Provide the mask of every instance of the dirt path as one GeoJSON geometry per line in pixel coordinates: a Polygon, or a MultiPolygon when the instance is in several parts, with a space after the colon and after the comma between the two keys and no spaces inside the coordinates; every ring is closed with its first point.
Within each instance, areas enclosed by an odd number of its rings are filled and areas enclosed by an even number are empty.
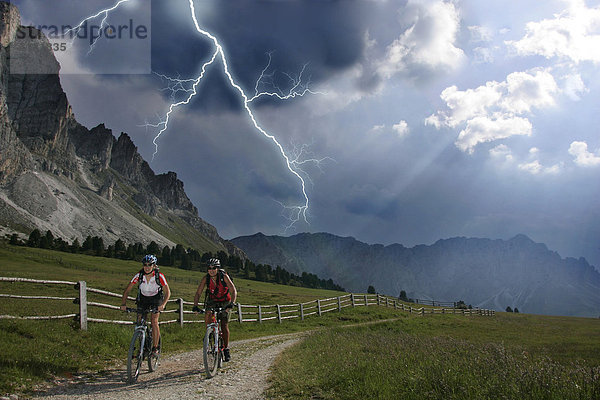
{"type": "Polygon", "coordinates": [[[132,399],[161,400],[173,398],[182,399],[263,399],[270,368],[278,354],[301,339],[306,333],[294,333],[233,342],[230,344],[232,360],[224,365],[215,378],[206,379],[203,372],[202,351],[200,350],[172,355],[164,358],[156,372],[148,373],[145,365],[136,384],[128,385],[124,384],[126,372],[124,368],[114,370],[92,381],[86,381],[75,384],[61,385],[41,394],[36,398],[55,399],[132,399]]]}

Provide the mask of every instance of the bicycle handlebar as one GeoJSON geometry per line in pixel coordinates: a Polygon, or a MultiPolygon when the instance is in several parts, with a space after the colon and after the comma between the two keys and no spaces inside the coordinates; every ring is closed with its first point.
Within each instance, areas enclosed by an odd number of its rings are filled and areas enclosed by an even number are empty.
{"type": "Polygon", "coordinates": [[[229,303],[227,306],[223,307],[218,306],[214,307],[203,308],[201,309],[197,306],[192,307],[192,311],[201,313],[205,313],[208,311],[214,312],[218,312],[223,310],[230,309],[237,305],[237,303],[229,303]]]}

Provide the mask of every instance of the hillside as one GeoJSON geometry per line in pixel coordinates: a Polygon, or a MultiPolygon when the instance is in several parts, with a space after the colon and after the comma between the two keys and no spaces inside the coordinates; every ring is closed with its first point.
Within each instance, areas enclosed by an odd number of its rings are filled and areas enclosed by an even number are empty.
{"type": "Polygon", "coordinates": [[[0,2],[0,226],[0,231],[28,233],[35,228],[52,231],[54,235],[71,241],[75,238],[82,239],[89,235],[102,237],[107,244],[120,238],[128,243],[139,242],[146,244],[153,240],[162,246],[179,244],[196,248],[200,251],[225,251],[243,256],[239,250],[220,237],[216,229],[198,216],[198,211],[186,194],[183,185],[174,172],[156,174],[138,152],[135,145],[126,133],[121,133],[118,139],[102,124],[90,129],[78,123],[61,86],[59,75],[60,67],[46,38],[33,28],[20,26],[20,17],[16,7],[5,2],[0,2]],[[40,65],[54,73],[40,75],[35,68],[40,65]],[[18,63],[20,73],[11,73],[12,63],[18,63]]]}
{"type": "Polygon", "coordinates": [[[441,240],[430,246],[421,245],[410,248],[397,244],[387,246],[366,244],[349,237],[340,237],[326,233],[312,234],[305,233],[287,237],[258,235],[234,238],[232,242],[246,252],[253,261],[287,268],[291,273],[312,272],[326,279],[331,278],[350,291],[364,291],[371,284],[381,293],[397,296],[404,289],[409,297],[445,301],[461,300],[478,307],[503,310],[508,306],[530,313],[557,315],[597,317],[600,313],[600,274],[584,259],[562,258],[543,244],[534,242],[524,235],[518,235],[508,241],[470,238],[456,238],[441,240]]]}
{"type": "MultiPolygon", "coordinates": [[[[257,381],[257,365],[263,365],[264,355],[253,351],[277,345],[277,334],[312,331],[317,339],[301,344],[299,355],[282,353],[280,366],[291,365],[292,376],[281,376],[277,367],[270,382],[280,388],[291,385],[304,391],[294,396],[271,396],[278,398],[305,398],[306,393],[332,392],[331,398],[361,398],[366,396],[346,393],[374,386],[378,398],[397,398],[398,390],[410,390],[412,384],[419,389],[417,398],[467,398],[500,398],[503,391],[523,387],[530,392],[536,389],[569,390],[574,396],[557,395],[551,398],[598,398],[589,392],[598,393],[599,319],[540,316],[499,312],[493,316],[468,316],[449,314],[418,316],[388,306],[348,307],[319,316],[314,314],[304,319],[269,320],[262,323],[230,323],[235,356],[220,376],[225,378],[226,397],[230,399],[232,384],[245,392],[257,381]],[[495,390],[494,395],[465,395],[458,389],[478,394],[485,387],[495,390]],[[259,346],[250,345],[248,338],[264,337],[265,342],[259,346]],[[393,395],[379,395],[377,391],[394,387],[393,395]],[[459,393],[458,397],[445,396],[448,387],[459,393]],[[315,382],[311,375],[328,381],[323,383],[315,382]],[[336,348],[330,357],[322,358],[336,348]],[[245,371],[239,381],[239,371],[245,371]]],[[[0,396],[18,393],[21,399],[45,394],[31,392],[40,382],[48,381],[48,387],[69,398],[81,392],[93,397],[121,398],[133,388],[123,384],[124,364],[132,332],[132,326],[90,323],[87,331],[82,331],[70,320],[37,321],[0,319],[0,396]]],[[[120,292],[140,266],[138,262],[3,245],[0,241],[0,276],[15,276],[42,279],[86,281],[90,287],[120,292]]],[[[202,356],[188,358],[184,352],[197,350],[202,337],[202,324],[186,324],[184,328],[171,324],[160,327],[164,337],[163,357],[158,372],[143,374],[140,378],[157,399],[162,388],[173,396],[173,387],[191,386],[192,399],[215,380],[207,381],[201,372],[202,356]]],[[[290,304],[337,296],[341,293],[251,281],[235,277],[241,304],[290,304]]],[[[77,312],[78,306],[70,300],[5,299],[0,304],[0,315],[45,315],[77,312]]],[[[43,285],[27,283],[0,282],[0,293],[72,297],[77,293],[71,285],[43,285]]],[[[163,266],[174,297],[191,300],[202,273],[163,266]]],[[[88,307],[88,316],[109,319],[135,319],[116,310],[88,307]]],[[[88,292],[88,300],[118,305],[121,299],[88,292]]],[[[509,398],[543,398],[516,393],[509,398]]],[[[185,318],[203,320],[201,315],[186,314],[185,318]]],[[[165,314],[160,321],[176,318],[175,314],[165,314]]],[[[176,310],[174,302],[167,309],[176,310]]]]}

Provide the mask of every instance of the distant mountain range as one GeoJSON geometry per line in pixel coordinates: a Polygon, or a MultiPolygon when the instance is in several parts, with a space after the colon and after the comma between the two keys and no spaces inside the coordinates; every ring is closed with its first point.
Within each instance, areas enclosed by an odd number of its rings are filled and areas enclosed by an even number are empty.
{"type": "Polygon", "coordinates": [[[174,172],[156,175],[139,154],[136,147],[127,134],[121,133],[118,139],[102,124],[90,130],[78,123],[60,83],[59,73],[60,67],[46,38],[34,28],[21,26],[19,13],[16,7],[6,2],[0,2],[0,232],[5,234],[15,232],[29,233],[35,228],[52,231],[54,235],[70,241],[77,237],[80,241],[88,235],[103,237],[105,244],[121,239],[129,243],[139,242],[146,244],[153,240],[162,246],[180,244],[202,251],[225,251],[243,257],[243,253],[219,236],[215,228],[200,218],[197,210],[185,193],[183,185],[174,172]],[[11,73],[11,49],[14,58],[19,55],[20,74],[11,73]],[[35,73],[40,65],[44,65],[45,74],[35,73]]]}
{"type": "Polygon", "coordinates": [[[330,278],[348,290],[366,292],[368,286],[373,285],[378,292],[398,297],[401,290],[406,290],[408,297],[444,301],[463,301],[474,306],[502,311],[508,306],[527,313],[556,315],[598,317],[600,313],[600,273],[584,259],[562,258],[543,244],[536,243],[524,235],[518,235],[508,241],[459,237],[438,241],[431,246],[421,245],[410,248],[397,244],[387,246],[366,244],[349,237],[341,237],[325,233],[310,234],[304,233],[286,237],[258,234],[236,238],[231,240],[255,262],[282,267],[293,273],[310,272],[326,279],[330,278]]]}

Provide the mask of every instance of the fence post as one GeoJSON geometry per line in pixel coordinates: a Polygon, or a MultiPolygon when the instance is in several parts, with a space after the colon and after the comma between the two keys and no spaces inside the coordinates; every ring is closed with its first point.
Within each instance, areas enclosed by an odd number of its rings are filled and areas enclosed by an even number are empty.
{"type": "Polygon", "coordinates": [[[368,306],[368,297],[366,293],[364,296],[365,306],[368,306]]]}
{"type": "Polygon", "coordinates": [[[261,323],[262,323],[262,312],[261,307],[260,305],[256,306],[258,307],[258,322],[261,323]]]}
{"type": "Polygon", "coordinates": [[[281,308],[279,304],[277,304],[277,314],[278,322],[280,323],[282,322],[281,313],[281,308]]]}
{"type": "Polygon", "coordinates": [[[338,312],[341,312],[341,297],[338,296],[337,301],[338,299],[338,312]]]}
{"type": "Polygon", "coordinates": [[[86,281],[78,281],[79,295],[79,314],[80,330],[87,330],[87,290],[86,281]]]}
{"type": "Polygon", "coordinates": [[[355,298],[353,293],[351,293],[351,304],[353,308],[356,306],[355,302],[355,298]]]}
{"type": "Polygon", "coordinates": [[[183,327],[184,325],[184,311],[183,306],[184,306],[182,298],[178,298],[179,312],[179,321],[180,327],[183,327]]]}
{"type": "Polygon", "coordinates": [[[377,300],[377,304],[378,306],[382,305],[380,303],[380,296],[377,292],[376,296],[377,300]]]}
{"type": "Polygon", "coordinates": [[[320,316],[322,315],[321,306],[321,300],[319,299],[318,298],[317,303],[318,315],[320,316]]]}
{"type": "Polygon", "coordinates": [[[302,303],[299,304],[300,310],[300,315],[302,322],[304,319],[304,307],[302,303]]]}
{"type": "Polygon", "coordinates": [[[240,303],[237,304],[238,314],[238,322],[241,323],[242,323],[243,320],[242,315],[242,308],[240,303]]]}

